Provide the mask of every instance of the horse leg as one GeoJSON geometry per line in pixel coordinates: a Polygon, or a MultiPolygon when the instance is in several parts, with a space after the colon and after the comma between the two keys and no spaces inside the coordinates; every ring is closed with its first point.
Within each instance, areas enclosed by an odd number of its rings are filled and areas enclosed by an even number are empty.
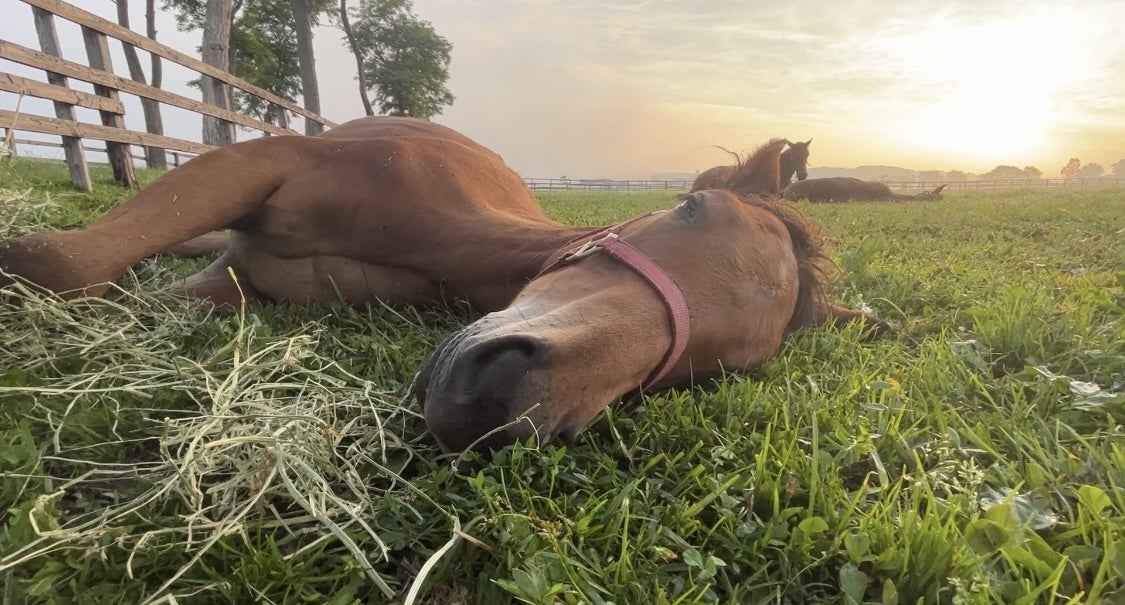
{"type": "Polygon", "coordinates": [[[796,327],[797,329],[804,328],[819,328],[829,325],[857,322],[863,322],[868,329],[867,336],[873,338],[887,336],[893,333],[891,326],[885,322],[860,311],[847,308],[825,302],[817,307],[810,322],[803,326],[796,327]]]}
{"type": "Polygon", "coordinates": [[[230,232],[225,230],[211,232],[172,246],[164,250],[164,252],[180,258],[195,258],[225,249],[229,246],[230,232]]]}
{"type": "Polygon", "coordinates": [[[111,282],[119,278],[129,266],[170,247],[227,226],[256,212],[285,179],[305,161],[299,147],[308,141],[302,137],[270,137],[238,143],[206,153],[162,176],[132,198],[83,228],[66,231],[45,231],[0,243],[0,271],[0,287],[7,285],[17,276],[67,297],[104,295],[111,282]]]}
{"type": "Polygon", "coordinates": [[[243,302],[252,304],[268,301],[266,297],[255,288],[247,277],[247,272],[234,261],[231,254],[227,252],[199,272],[186,278],[170,289],[171,293],[183,296],[208,300],[220,307],[229,310],[237,310],[243,302]],[[233,279],[231,273],[235,274],[233,279]]]}

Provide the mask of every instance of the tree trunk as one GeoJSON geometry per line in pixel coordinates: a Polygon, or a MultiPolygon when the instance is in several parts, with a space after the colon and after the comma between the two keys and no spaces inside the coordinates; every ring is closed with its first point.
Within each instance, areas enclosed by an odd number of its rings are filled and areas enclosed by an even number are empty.
{"type": "MultiPolygon", "coordinates": [[[[155,100],[140,97],[145,123],[146,131],[151,134],[163,135],[163,128],[159,105],[155,100]]],[[[136,48],[132,45],[122,41],[122,46],[131,79],[142,84],[147,84],[136,48]]],[[[151,169],[167,169],[167,164],[165,150],[157,147],[145,147],[146,166],[151,169]]],[[[128,0],[116,0],[118,23],[123,27],[130,28],[128,9],[128,0]]]]}
{"type": "MultiPolygon", "coordinates": [[[[207,0],[205,21],[203,31],[202,62],[229,72],[229,46],[233,9],[231,0],[207,0]]],[[[203,116],[203,126],[202,133],[203,143],[216,146],[227,146],[234,141],[233,123],[209,116],[203,116]]],[[[224,109],[230,109],[230,97],[227,84],[203,74],[201,78],[202,102],[224,109]]]]}
{"type": "MultiPolygon", "coordinates": [[[[303,99],[305,109],[320,115],[320,106],[319,93],[312,40],[312,17],[310,11],[309,0],[290,0],[295,23],[299,65],[301,74],[303,99]]],[[[307,135],[313,135],[320,134],[323,130],[323,125],[315,121],[305,118],[305,131],[307,135]]]]}
{"type": "Polygon", "coordinates": [[[343,29],[346,35],[349,47],[352,51],[356,61],[360,96],[366,116],[375,116],[368,94],[363,55],[356,45],[353,33],[350,24],[347,12],[347,0],[340,0],[339,18],[343,29]]]}
{"type": "MultiPolygon", "coordinates": [[[[157,32],[155,24],[155,0],[146,0],[146,34],[149,39],[156,41],[157,37],[157,32]]],[[[160,56],[150,52],[151,64],[151,86],[158,88],[162,88],[162,64],[160,56]]]]}

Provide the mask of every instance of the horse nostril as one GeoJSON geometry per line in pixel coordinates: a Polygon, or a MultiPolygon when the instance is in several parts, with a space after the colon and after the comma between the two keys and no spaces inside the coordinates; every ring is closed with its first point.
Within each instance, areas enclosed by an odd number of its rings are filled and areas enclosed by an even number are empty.
{"type": "Polygon", "coordinates": [[[557,433],[557,437],[565,443],[569,447],[577,444],[579,435],[581,431],[572,427],[568,427],[561,430],[557,433]]]}
{"type": "MultiPolygon", "coordinates": [[[[428,427],[446,451],[463,450],[485,434],[512,421],[527,410],[518,405],[525,378],[539,359],[544,347],[539,340],[522,336],[507,336],[480,341],[443,352],[428,373],[427,384],[421,388],[425,402],[423,411],[428,427]]],[[[496,433],[480,449],[505,445],[510,438],[496,433]]]]}
{"type": "Polygon", "coordinates": [[[487,341],[471,348],[466,352],[463,363],[454,362],[455,382],[460,382],[465,385],[465,390],[477,392],[485,396],[498,395],[510,389],[512,383],[528,373],[539,346],[534,340],[524,337],[507,337],[493,341],[487,341]]]}

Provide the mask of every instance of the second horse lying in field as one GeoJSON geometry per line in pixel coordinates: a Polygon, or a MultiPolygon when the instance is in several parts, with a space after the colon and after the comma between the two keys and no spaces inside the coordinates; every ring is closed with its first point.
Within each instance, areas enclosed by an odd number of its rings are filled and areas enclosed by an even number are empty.
{"type": "Polygon", "coordinates": [[[941,185],[933,190],[911,195],[898,194],[891,191],[887,185],[879,182],[865,181],[850,177],[831,177],[806,180],[794,183],[784,188],[782,194],[785,199],[793,201],[807,199],[811,202],[881,201],[913,201],[938,200],[942,199],[941,192],[947,185],[941,185]]]}
{"type": "MultiPolygon", "coordinates": [[[[220,258],[178,286],[181,293],[236,305],[244,295],[253,301],[384,303],[435,305],[462,297],[487,314],[441,343],[417,378],[414,389],[431,432],[446,451],[499,446],[532,436],[574,438],[615,399],[640,388],[656,389],[726,370],[751,370],[776,353],[786,335],[799,329],[866,317],[823,300],[818,277],[819,248],[800,215],[770,199],[713,189],[688,195],[673,209],[642,215],[611,228],[565,226],[546,217],[520,178],[494,153],[446,127],[417,119],[377,117],[354,120],[317,137],[289,136],[251,140],[206,153],[172,171],[83,229],[36,233],[0,243],[0,269],[66,296],[100,295],[135,262],[217,229],[230,228],[229,244],[220,258]],[[228,268],[238,276],[241,291],[229,277],[228,268]]],[[[740,181],[777,191],[781,140],[764,146],[741,165],[740,181]]]]}

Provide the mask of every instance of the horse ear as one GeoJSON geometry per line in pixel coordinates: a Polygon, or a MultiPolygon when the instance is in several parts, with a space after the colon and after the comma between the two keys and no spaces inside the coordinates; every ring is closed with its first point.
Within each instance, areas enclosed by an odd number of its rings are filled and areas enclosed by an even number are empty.
{"type": "Polygon", "coordinates": [[[806,146],[810,145],[813,139],[814,138],[810,138],[805,144],[805,146],[806,146]]]}

